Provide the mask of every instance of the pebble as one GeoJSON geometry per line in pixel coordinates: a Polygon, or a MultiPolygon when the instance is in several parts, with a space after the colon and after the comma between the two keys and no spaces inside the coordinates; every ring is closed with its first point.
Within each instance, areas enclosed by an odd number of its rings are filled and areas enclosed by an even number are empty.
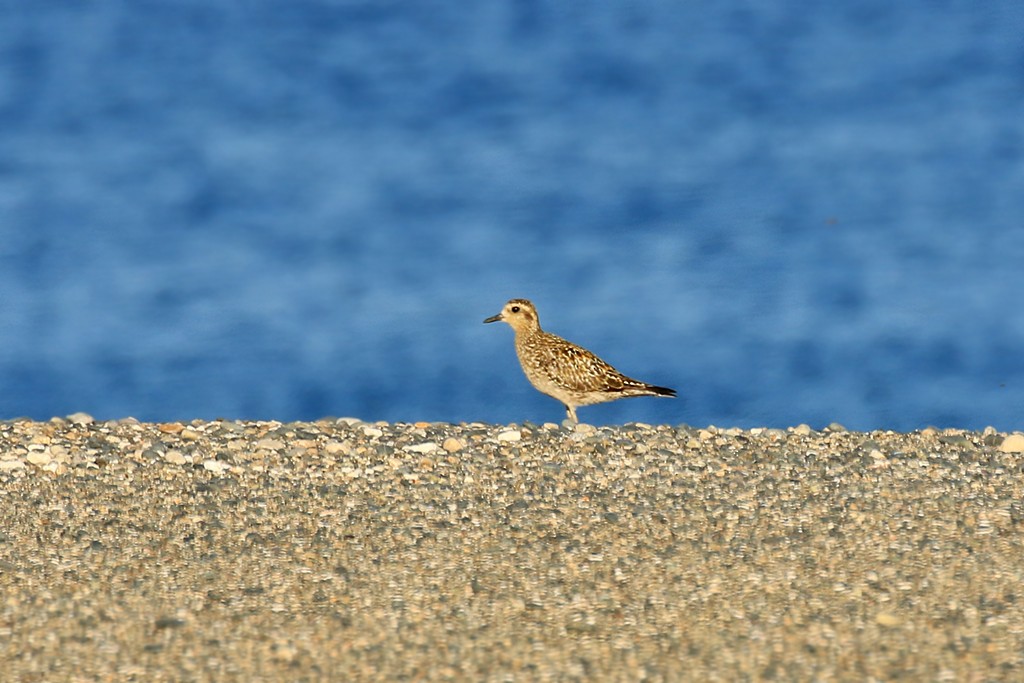
{"type": "Polygon", "coordinates": [[[403,450],[415,453],[429,453],[439,449],[439,445],[434,442],[426,442],[422,443],[404,446],[403,450]]]}
{"type": "Polygon", "coordinates": [[[445,451],[453,453],[461,450],[466,446],[460,439],[453,437],[447,437],[442,444],[442,447],[445,451]]]}
{"type": "Polygon", "coordinates": [[[896,615],[890,612],[882,611],[877,613],[875,619],[876,623],[883,627],[892,628],[898,627],[902,624],[902,620],[896,615]]]}
{"type": "Polygon", "coordinates": [[[517,429],[513,429],[500,432],[496,437],[499,442],[517,442],[521,440],[522,436],[521,431],[517,429]]]}
{"type": "Polygon", "coordinates": [[[165,453],[163,457],[166,462],[176,465],[182,465],[189,461],[184,454],[176,450],[170,450],[165,453]]]}
{"type": "Polygon", "coordinates": [[[27,462],[34,465],[40,466],[48,464],[52,461],[52,457],[50,453],[43,451],[31,451],[26,457],[27,462]]]}
{"type": "Polygon", "coordinates": [[[999,446],[999,451],[1006,453],[1019,453],[1024,452],[1024,434],[1015,433],[1007,436],[999,446]]]}

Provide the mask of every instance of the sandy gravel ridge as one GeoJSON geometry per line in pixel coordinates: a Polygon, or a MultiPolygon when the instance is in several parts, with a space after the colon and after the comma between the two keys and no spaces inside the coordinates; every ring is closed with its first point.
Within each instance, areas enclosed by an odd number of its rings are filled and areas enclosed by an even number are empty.
{"type": "Polygon", "coordinates": [[[82,414],[45,422],[0,422],[0,670],[5,681],[223,681],[420,680],[499,681],[1024,680],[1024,435],[930,429],[909,434],[800,428],[746,431],[632,424],[615,427],[536,425],[370,424],[351,419],[298,423],[212,421],[185,423],[98,422],[82,414]]]}

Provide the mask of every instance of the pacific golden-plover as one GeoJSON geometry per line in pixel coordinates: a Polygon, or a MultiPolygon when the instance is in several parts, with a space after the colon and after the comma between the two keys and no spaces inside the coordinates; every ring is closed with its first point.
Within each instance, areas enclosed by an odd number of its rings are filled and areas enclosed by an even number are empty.
{"type": "Polygon", "coordinates": [[[590,405],[635,396],[655,396],[674,397],[677,393],[672,389],[653,385],[627,377],[591,352],[560,337],[543,331],[534,305],[526,299],[513,299],[507,302],[499,314],[485,319],[484,324],[503,320],[514,329],[516,352],[525,376],[537,390],[563,403],[570,421],[577,424],[576,407],[590,405]]]}

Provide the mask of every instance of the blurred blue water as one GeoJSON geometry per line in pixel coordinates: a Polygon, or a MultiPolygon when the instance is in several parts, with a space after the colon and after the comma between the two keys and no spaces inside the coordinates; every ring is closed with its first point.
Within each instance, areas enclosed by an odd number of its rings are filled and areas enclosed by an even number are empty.
{"type": "Polygon", "coordinates": [[[943,426],[1021,428],[1024,421],[1024,6],[1018,2],[682,3],[655,0],[625,4],[332,1],[0,2],[0,416],[46,417],[84,410],[99,417],[305,419],[337,414],[389,420],[559,421],[563,408],[530,389],[518,370],[508,328],[480,324],[510,297],[533,298],[546,328],[588,346],[628,374],[679,389],[682,400],[639,399],[581,409],[584,421],[780,426],[838,421],[857,429],[943,426]]]}

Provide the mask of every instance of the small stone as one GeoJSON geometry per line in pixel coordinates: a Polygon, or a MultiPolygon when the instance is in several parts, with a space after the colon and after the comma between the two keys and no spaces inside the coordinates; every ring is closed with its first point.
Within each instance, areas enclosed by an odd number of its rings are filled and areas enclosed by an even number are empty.
{"type": "Polygon", "coordinates": [[[403,450],[416,453],[428,453],[439,449],[438,445],[434,442],[426,442],[412,445],[404,446],[403,450]]]}
{"type": "Polygon", "coordinates": [[[574,427],[574,431],[578,434],[592,434],[596,432],[596,428],[592,425],[583,423],[577,423],[574,427]]]}
{"type": "Polygon", "coordinates": [[[329,454],[334,455],[341,453],[347,453],[351,448],[342,442],[330,442],[324,445],[324,451],[329,454]]]}
{"type": "Polygon", "coordinates": [[[897,627],[902,624],[902,620],[896,615],[890,612],[883,612],[885,611],[877,613],[875,620],[878,625],[889,628],[897,627]]]}
{"type": "Polygon", "coordinates": [[[794,434],[805,436],[812,434],[813,430],[809,425],[803,423],[791,429],[794,434]]]}
{"type": "Polygon", "coordinates": [[[254,446],[258,449],[267,450],[280,450],[284,448],[286,444],[279,439],[269,438],[263,438],[256,442],[254,446]]]}
{"type": "Polygon", "coordinates": [[[207,470],[219,474],[223,473],[231,467],[229,463],[217,460],[210,459],[203,461],[202,465],[207,470]]]}
{"type": "Polygon", "coordinates": [[[176,450],[171,450],[166,452],[163,457],[166,462],[177,465],[183,465],[188,461],[184,454],[176,450]]]}
{"type": "Polygon", "coordinates": [[[155,620],[155,628],[158,630],[170,628],[178,628],[185,625],[185,621],[176,617],[162,617],[155,620]]]}
{"type": "Polygon", "coordinates": [[[998,450],[1005,453],[1019,453],[1024,452],[1024,434],[1015,433],[1006,437],[999,446],[998,450]]]}
{"type": "Polygon", "coordinates": [[[15,459],[13,460],[0,460],[0,471],[9,471],[17,469],[21,469],[25,467],[25,463],[20,460],[15,459]]]}
{"type": "Polygon", "coordinates": [[[1004,438],[1000,435],[995,433],[985,434],[983,437],[982,442],[984,446],[993,447],[997,447],[1003,442],[1004,438]]]}
{"type": "Polygon", "coordinates": [[[51,462],[52,456],[48,453],[44,451],[32,451],[27,455],[26,460],[33,465],[42,466],[51,462]]]}
{"type": "Polygon", "coordinates": [[[183,424],[177,423],[161,423],[157,425],[157,429],[163,433],[176,434],[180,433],[184,428],[183,424]]]}
{"type": "Polygon", "coordinates": [[[517,428],[512,430],[507,430],[502,432],[497,435],[497,440],[500,442],[513,442],[520,441],[522,437],[521,433],[517,428]]]}
{"type": "Polygon", "coordinates": [[[95,421],[93,417],[87,413],[83,412],[77,412],[67,416],[66,418],[70,423],[78,425],[85,425],[93,423],[95,421]]]}
{"type": "Polygon", "coordinates": [[[384,432],[380,429],[375,427],[363,427],[362,431],[365,436],[373,438],[382,436],[384,432]]]}
{"type": "Polygon", "coordinates": [[[184,440],[197,440],[202,436],[199,432],[193,429],[185,428],[179,433],[179,437],[184,440]]]}
{"type": "Polygon", "coordinates": [[[443,449],[448,452],[456,452],[464,448],[464,445],[462,441],[454,437],[447,437],[442,444],[443,449]]]}

